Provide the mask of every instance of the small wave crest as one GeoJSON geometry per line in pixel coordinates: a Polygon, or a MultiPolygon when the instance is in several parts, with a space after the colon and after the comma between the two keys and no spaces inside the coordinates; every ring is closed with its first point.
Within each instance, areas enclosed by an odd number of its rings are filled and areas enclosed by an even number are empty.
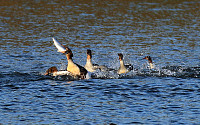
{"type": "Polygon", "coordinates": [[[1,77],[0,83],[5,83],[20,82],[38,81],[43,80],[52,80],[67,81],[77,80],[80,78],[73,77],[68,75],[52,76],[47,76],[42,73],[37,72],[25,73],[17,72],[13,71],[15,72],[0,73],[0,79],[1,77]]]}
{"type": "Polygon", "coordinates": [[[13,72],[9,72],[7,73],[0,73],[1,82],[0,80],[0,82],[3,83],[17,82],[21,82],[34,81],[43,80],[49,78],[47,77],[42,76],[40,73],[35,72],[29,73],[13,72]]]}

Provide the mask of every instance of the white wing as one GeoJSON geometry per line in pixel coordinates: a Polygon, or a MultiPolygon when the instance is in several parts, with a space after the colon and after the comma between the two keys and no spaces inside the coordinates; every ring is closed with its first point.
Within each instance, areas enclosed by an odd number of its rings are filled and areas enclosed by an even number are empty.
{"type": "Polygon", "coordinates": [[[66,50],[53,36],[52,38],[54,42],[54,44],[58,50],[58,52],[65,52],[66,50]]]}
{"type": "Polygon", "coordinates": [[[58,72],[54,72],[53,75],[54,76],[66,75],[70,75],[72,74],[68,71],[56,71],[58,72]]]}

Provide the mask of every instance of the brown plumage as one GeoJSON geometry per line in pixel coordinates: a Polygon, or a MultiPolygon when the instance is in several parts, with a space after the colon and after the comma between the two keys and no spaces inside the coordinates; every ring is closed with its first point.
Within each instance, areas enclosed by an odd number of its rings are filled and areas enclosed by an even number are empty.
{"type": "Polygon", "coordinates": [[[54,66],[52,67],[50,67],[46,72],[44,75],[49,75],[53,74],[53,73],[58,71],[56,67],[54,66]]]}
{"type": "Polygon", "coordinates": [[[73,52],[72,54],[71,48],[70,50],[67,46],[66,50],[65,55],[66,53],[67,61],[68,59],[67,71],[71,72],[74,76],[77,76],[81,78],[82,79],[86,78],[87,70],[83,67],[73,62],[72,58],[73,56],[73,52]]]}

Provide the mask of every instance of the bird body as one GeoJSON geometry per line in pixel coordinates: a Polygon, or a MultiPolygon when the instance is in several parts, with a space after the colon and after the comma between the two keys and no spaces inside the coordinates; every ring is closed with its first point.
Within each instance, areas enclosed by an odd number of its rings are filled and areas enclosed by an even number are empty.
{"type": "Polygon", "coordinates": [[[148,60],[149,66],[150,69],[154,69],[155,67],[155,65],[152,61],[151,57],[149,56],[145,56],[147,57],[142,58],[148,60]]]}
{"type": "Polygon", "coordinates": [[[121,53],[118,54],[120,62],[120,66],[118,70],[118,74],[122,74],[130,72],[132,69],[133,71],[133,66],[130,64],[126,64],[125,66],[123,59],[123,54],[121,53]]]}
{"type": "Polygon", "coordinates": [[[90,72],[94,72],[98,69],[100,69],[102,71],[106,71],[108,68],[106,66],[95,64],[92,63],[92,54],[90,49],[88,49],[87,52],[87,60],[85,66],[86,69],[90,72]]]}

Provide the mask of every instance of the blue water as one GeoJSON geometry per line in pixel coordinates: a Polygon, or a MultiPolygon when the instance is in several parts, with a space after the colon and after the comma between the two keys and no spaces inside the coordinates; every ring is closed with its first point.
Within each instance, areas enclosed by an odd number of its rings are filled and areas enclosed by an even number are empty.
{"type": "Polygon", "coordinates": [[[191,124],[196,125],[200,123],[200,62],[199,11],[199,1],[156,1],[152,2],[130,1],[62,1],[56,1],[45,2],[36,0],[32,1],[9,2],[5,1],[1,2],[0,29],[0,47],[1,52],[0,57],[0,124],[61,124],[108,125],[112,123],[121,125],[122,124],[191,124]],[[43,75],[49,67],[55,66],[59,69],[65,69],[67,64],[66,57],[62,54],[57,52],[50,35],[54,35],[58,41],[67,46],[73,51],[74,57],[74,62],[84,66],[86,62],[86,50],[91,48],[93,55],[93,62],[102,65],[115,69],[119,69],[119,62],[117,53],[123,53],[125,62],[133,65],[135,70],[123,75],[119,75],[112,72],[105,73],[98,71],[92,74],[93,78],[85,80],[70,80],[64,77],[51,77],[43,75]],[[147,61],[143,59],[146,56],[151,56],[156,66],[153,70],[149,70],[147,61]]]}

